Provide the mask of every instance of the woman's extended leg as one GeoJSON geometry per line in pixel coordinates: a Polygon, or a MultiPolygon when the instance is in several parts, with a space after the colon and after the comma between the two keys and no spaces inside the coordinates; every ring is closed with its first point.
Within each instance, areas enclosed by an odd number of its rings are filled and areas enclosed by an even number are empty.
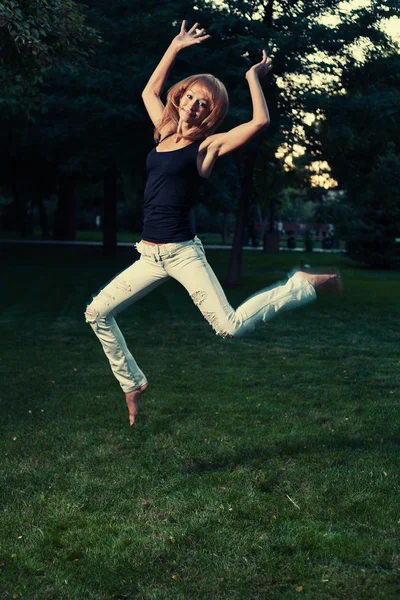
{"type": "Polygon", "coordinates": [[[119,382],[123,391],[127,394],[142,389],[147,386],[146,378],[127,347],[125,340],[115,320],[115,315],[147,294],[169,278],[164,269],[149,258],[141,256],[141,258],[116,277],[99,292],[88,306],[85,313],[86,319],[99,339],[115,376],[119,382]]]}
{"type": "Polygon", "coordinates": [[[263,289],[249,298],[235,310],[231,307],[219,282],[207,261],[201,243],[197,243],[190,246],[173,260],[168,261],[167,272],[185,287],[204,316],[212,326],[218,335],[225,337],[239,336],[254,328],[258,323],[268,321],[278,313],[284,310],[292,309],[313,301],[316,297],[315,287],[303,274],[297,273],[282,284],[263,289]]]}

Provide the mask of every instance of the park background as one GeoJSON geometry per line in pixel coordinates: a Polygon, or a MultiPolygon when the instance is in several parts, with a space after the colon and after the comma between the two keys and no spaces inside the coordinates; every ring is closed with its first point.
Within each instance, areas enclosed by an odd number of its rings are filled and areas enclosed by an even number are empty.
{"type": "Polygon", "coordinates": [[[5,598],[137,599],[192,598],[260,599],[265,598],[395,598],[399,582],[398,437],[400,171],[399,10],[395,2],[299,2],[280,0],[179,3],[34,0],[26,3],[7,0],[0,5],[1,156],[0,177],[1,327],[2,476],[0,506],[0,595],[5,598]],[[299,264],[342,269],[345,293],[339,298],[323,298],[316,306],[282,317],[239,341],[216,338],[179,286],[170,281],[119,318],[128,342],[151,381],[135,430],[129,430],[121,395],[92,332],[83,321],[84,304],[98,288],[137,257],[134,248],[117,244],[139,240],[146,156],[155,142],[140,92],[184,18],[201,23],[213,37],[205,44],[187,49],[178,56],[166,87],[195,72],[211,72],[227,84],[231,108],[221,131],[252,118],[245,73],[265,46],[275,68],[262,82],[272,117],[268,131],[220,162],[201,190],[196,213],[199,233],[206,245],[222,245],[206,252],[234,307],[260,288],[274,283],[299,264]],[[242,250],[249,243],[257,252],[242,250]]]}

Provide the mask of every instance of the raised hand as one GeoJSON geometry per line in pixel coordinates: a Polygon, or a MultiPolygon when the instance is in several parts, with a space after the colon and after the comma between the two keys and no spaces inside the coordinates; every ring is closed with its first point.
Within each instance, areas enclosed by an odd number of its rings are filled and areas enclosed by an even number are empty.
{"type": "Polygon", "coordinates": [[[171,41],[178,51],[184,48],[195,44],[199,44],[210,38],[211,36],[207,34],[204,28],[199,30],[196,34],[199,23],[195,23],[188,32],[186,29],[187,22],[185,19],[182,23],[180,33],[171,41]]]}
{"type": "Polygon", "coordinates": [[[246,80],[249,75],[256,74],[258,78],[264,77],[272,68],[272,61],[267,56],[265,49],[264,48],[262,53],[263,57],[261,62],[254,65],[247,71],[246,76],[246,80]]]}

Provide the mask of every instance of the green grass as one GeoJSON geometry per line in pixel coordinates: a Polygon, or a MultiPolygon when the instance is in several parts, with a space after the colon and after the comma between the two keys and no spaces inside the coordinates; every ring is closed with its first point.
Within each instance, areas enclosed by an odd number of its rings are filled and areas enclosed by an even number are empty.
{"type": "MultiPolygon", "coordinates": [[[[1,307],[1,397],[0,598],[84,600],[166,600],[223,598],[227,600],[290,599],[392,600],[397,596],[399,584],[399,415],[400,274],[359,270],[344,256],[245,253],[241,286],[226,293],[234,306],[302,260],[319,267],[333,262],[342,269],[346,291],[341,298],[325,298],[312,306],[281,316],[241,340],[223,340],[214,334],[186,294],[175,282],[169,282],[123,313],[118,320],[132,350],[150,381],[135,428],[129,429],[125,402],[98,342],[82,316],[86,300],[116,272],[129,264],[131,252],[126,250],[114,258],[102,258],[99,249],[17,247],[3,257],[1,307]]],[[[221,278],[225,275],[229,252],[209,251],[207,256],[221,278]]]]}

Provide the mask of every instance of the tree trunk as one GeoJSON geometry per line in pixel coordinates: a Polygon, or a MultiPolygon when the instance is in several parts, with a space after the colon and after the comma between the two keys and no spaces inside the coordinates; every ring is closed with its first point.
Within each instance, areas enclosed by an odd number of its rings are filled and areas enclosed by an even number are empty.
{"type": "Polygon", "coordinates": [[[275,230],[276,207],[275,199],[274,198],[272,194],[270,195],[269,204],[269,234],[273,234],[275,230]]]}
{"type": "Polygon", "coordinates": [[[229,232],[228,229],[228,221],[229,211],[225,209],[223,212],[223,222],[222,239],[222,243],[223,245],[227,245],[229,232]]]}
{"type": "Polygon", "coordinates": [[[253,174],[258,151],[258,147],[249,151],[245,160],[245,165],[241,188],[235,231],[232,247],[227,277],[224,283],[224,287],[234,287],[239,285],[241,272],[242,258],[242,249],[244,237],[244,229],[247,219],[253,182],[253,174]]]}
{"type": "Polygon", "coordinates": [[[104,178],[104,199],[103,222],[103,255],[113,255],[116,253],[117,245],[117,171],[116,167],[112,167],[108,172],[104,178]]]}
{"type": "Polygon", "coordinates": [[[29,234],[29,221],[28,216],[26,199],[24,193],[20,190],[18,185],[16,181],[12,181],[12,189],[14,200],[14,205],[15,223],[18,229],[21,238],[26,238],[29,234]]]}
{"type": "Polygon", "coordinates": [[[263,252],[279,252],[280,240],[280,236],[278,231],[272,232],[265,231],[263,238],[263,252]]]}
{"type": "Polygon", "coordinates": [[[14,160],[12,166],[12,192],[14,200],[14,216],[15,226],[19,231],[21,237],[25,238],[29,235],[30,231],[28,215],[28,209],[26,199],[23,188],[22,190],[18,182],[18,169],[16,160],[14,160]]]}
{"type": "Polygon", "coordinates": [[[76,240],[76,215],[77,209],[76,186],[76,177],[71,175],[67,176],[60,176],[59,183],[58,201],[53,232],[53,239],[58,240],[76,240]]]}
{"type": "Polygon", "coordinates": [[[48,221],[47,214],[43,198],[43,194],[39,191],[35,192],[34,199],[34,205],[38,206],[39,215],[39,219],[41,231],[41,235],[42,239],[48,239],[49,235],[48,221]]]}

